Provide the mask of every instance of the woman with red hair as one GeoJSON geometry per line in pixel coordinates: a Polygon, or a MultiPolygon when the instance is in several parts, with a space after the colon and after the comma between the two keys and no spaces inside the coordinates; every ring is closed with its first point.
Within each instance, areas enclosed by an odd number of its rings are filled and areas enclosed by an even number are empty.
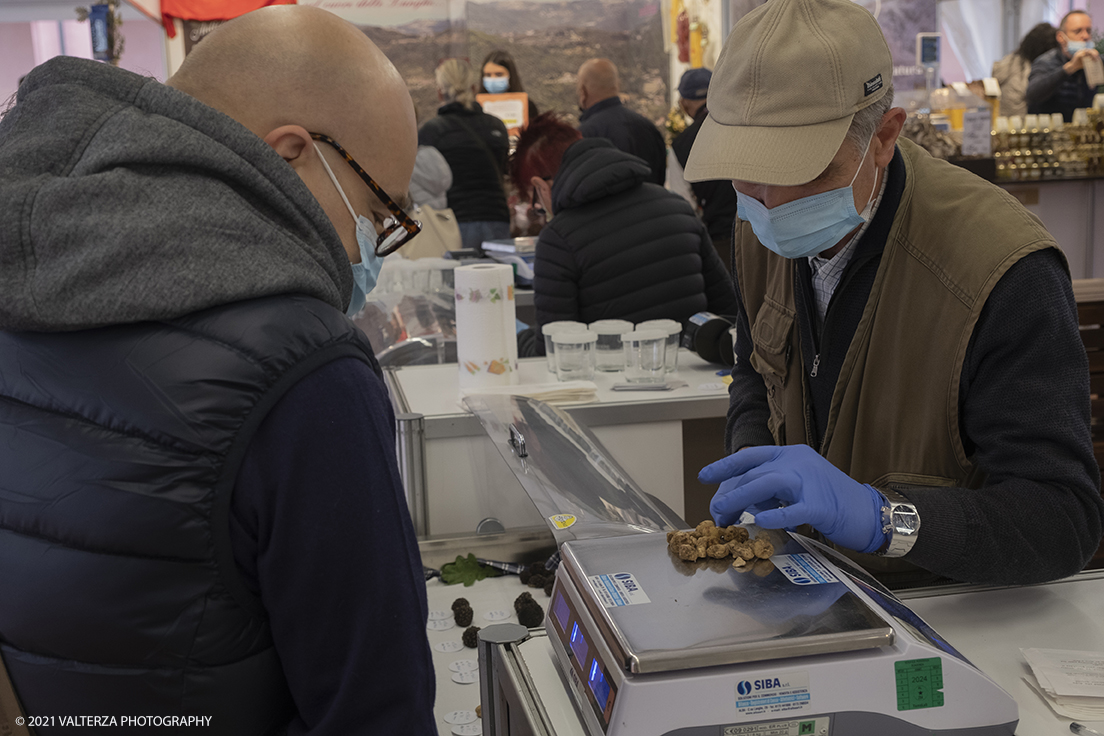
{"type": "Polygon", "coordinates": [[[519,192],[544,207],[550,219],[540,233],[536,247],[533,282],[537,327],[519,334],[519,355],[544,355],[544,345],[539,326],[558,320],[592,321],[615,318],[638,322],[662,317],[686,323],[693,314],[706,310],[721,315],[736,314],[735,290],[700,219],[684,198],[648,181],[651,171],[646,161],[621,151],[604,138],[581,138],[581,134],[554,113],[546,113],[535,118],[521,136],[511,164],[511,177],[519,192]]]}

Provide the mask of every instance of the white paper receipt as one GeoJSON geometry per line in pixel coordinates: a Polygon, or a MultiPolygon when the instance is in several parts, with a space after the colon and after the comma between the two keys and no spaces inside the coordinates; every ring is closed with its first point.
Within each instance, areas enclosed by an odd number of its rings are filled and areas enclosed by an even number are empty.
{"type": "Polygon", "coordinates": [[[1104,652],[1080,651],[1030,648],[1021,650],[1040,683],[1046,690],[1059,696],[1104,697],[1104,652]]]}
{"type": "Polygon", "coordinates": [[[811,585],[838,582],[838,578],[813,555],[806,553],[800,553],[791,555],[774,555],[771,560],[794,585],[811,585]]]}
{"type": "Polygon", "coordinates": [[[611,574],[590,576],[589,580],[598,598],[606,608],[648,603],[650,599],[641,588],[634,576],[630,573],[622,572],[611,574]]]}

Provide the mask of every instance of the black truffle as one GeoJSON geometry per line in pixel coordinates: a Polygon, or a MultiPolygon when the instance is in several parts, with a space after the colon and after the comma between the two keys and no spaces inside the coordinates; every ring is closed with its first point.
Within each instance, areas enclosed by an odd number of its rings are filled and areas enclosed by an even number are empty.
{"type": "Polygon", "coordinates": [[[519,579],[523,585],[528,585],[529,581],[532,576],[532,573],[527,567],[519,572],[519,579]]]}
{"type": "Polygon", "coordinates": [[[454,609],[454,618],[455,622],[458,626],[465,627],[471,625],[474,614],[473,609],[469,606],[465,605],[458,608],[454,609]]]}
{"type": "Polygon", "coordinates": [[[515,599],[514,604],[513,603],[515,611],[519,610],[524,603],[528,601],[534,601],[532,594],[527,591],[520,593],[520,595],[515,599]]]}
{"type": "Polygon", "coordinates": [[[535,628],[539,627],[543,624],[544,616],[544,609],[534,600],[530,600],[523,603],[517,610],[518,619],[520,624],[529,628],[535,628]]]}
{"type": "Polygon", "coordinates": [[[462,633],[462,641],[465,646],[469,648],[476,648],[478,643],[478,632],[481,628],[477,626],[470,626],[462,633]]]}
{"type": "Polygon", "coordinates": [[[452,604],[451,609],[454,613],[458,608],[465,607],[470,607],[470,603],[466,598],[460,597],[455,600],[452,604]]]}
{"type": "Polygon", "coordinates": [[[546,582],[546,576],[542,574],[535,574],[530,577],[528,584],[529,587],[538,588],[543,588],[546,582]]]}
{"type": "Polygon", "coordinates": [[[555,577],[549,577],[546,582],[544,589],[545,595],[550,597],[551,596],[555,580],[555,577]]]}

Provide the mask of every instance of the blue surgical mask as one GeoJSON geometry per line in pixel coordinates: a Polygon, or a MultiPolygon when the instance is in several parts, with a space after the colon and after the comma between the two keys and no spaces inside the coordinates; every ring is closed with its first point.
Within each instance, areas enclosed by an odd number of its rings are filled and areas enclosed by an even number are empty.
{"type": "Polygon", "coordinates": [[[868,220],[873,196],[873,187],[862,215],[856,212],[852,187],[866,157],[866,152],[848,186],[809,196],[769,209],[756,199],[737,193],[737,215],[739,219],[749,222],[756,236],[764,246],[781,256],[792,259],[812,256],[831,248],[850,232],[868,220]]]}
{"type": "Polygon", "coordinates": [[[376,285],[384,259],[376,255],[375,250],[378,235],[372,221],[363,216],[358,216],[353,209],[344,191],[318,146],[314,144],[325,169],[339,193],[349,212],[356,223],[356,236],[361,257],[361,263],[351,264],[353,279],[352,295],[346,314],[351,317],[358,313],[364,307],[367,296],[376,285]]]}
{"type": "Polygon", "coordinates": [[[508,89],[509,85],[509,77],[489,77],[483,76],[483,84],[488,93],[495,94],[505,93],[508,89]]]}
{"type": "Polygon", "coordinates": [[[1087,41],[1081,41],[1069,40],[1067,43],[1067,51],[1068,55],[1073,56],[1078,52],[1091,47],[1091,43],[1087,41]]]}

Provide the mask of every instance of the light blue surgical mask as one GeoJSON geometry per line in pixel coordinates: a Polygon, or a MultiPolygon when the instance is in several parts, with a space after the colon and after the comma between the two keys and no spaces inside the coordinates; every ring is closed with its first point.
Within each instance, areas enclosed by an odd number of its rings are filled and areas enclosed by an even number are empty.
{"type": "Polygon", "coordinates": [[[870,216],[874,191],[873,186],[862,214],[856,212],[852,187],[869,150],[869,139],[865,153],[849,185],[796,200],[770,209],[754,198],[737,193],[737,215],[739,219],[749,222],[756,236],[764,246],[781,256],[792,259],[812,256],[831,248],[850,232],[867,221],[870,216]]]}
{"type": "Polygon", "coordinates": [[[509,77],[489,77],[483,76],[483,84],[488,93],[495,94],[505,93],[508,89],[509,85],[509,77]]]}
{"type": "Polygon", "coordinates": [[[1084,50],[1091,47],[1091,43],[1087,41],[1068,40],[1067,43],[1067,54],[1071,56],[1075,55],[1078,51],[1084,50]]]}
{"type": "Polygon", "coordinates": [[[364,307],[367,296],[376,285],[384,260],[375,254],[375,247],[378,237],[374,224],[366,217],[357,215],[328,163],[316,144],[313,144],[327,172],[356,224],[356,236],[361,257],[361,263],[351,264],[353,279],[352,295],[346,314],[351,317],[358,313],[364,307]]]}

